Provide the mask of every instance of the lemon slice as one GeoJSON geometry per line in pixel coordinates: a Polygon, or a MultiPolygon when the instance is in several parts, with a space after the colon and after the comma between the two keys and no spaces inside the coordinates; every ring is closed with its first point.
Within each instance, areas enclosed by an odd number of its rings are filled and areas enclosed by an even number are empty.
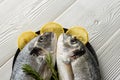
{"type": "Polygon", "coordinates": [[[64,33],[64,29],[63,28],[60,24],[54,22],[50,22],[41,27],[40,31],[40,35],[41,34],[45,32],[52,32],[56,33],[57,37],[58,38],[62,32],[63,33],[64,33]]]}
{"type": "Polygon", "coordinates": [[[36,32],[28,31],[27,32],[23,32],[18,38],[18,47],[20,50],[31,40],[38,35],[34,33],[36,32]]]}
{"type": "Polygon", "coordinates": [[[88,41],[88,33],[83,27],[75,26],[73,27],[72,27],[69,29],[68,30],[66,33],[67,34],[74,36],[79,40],[83,42],[83,44],[86,44],[88,41]]]}

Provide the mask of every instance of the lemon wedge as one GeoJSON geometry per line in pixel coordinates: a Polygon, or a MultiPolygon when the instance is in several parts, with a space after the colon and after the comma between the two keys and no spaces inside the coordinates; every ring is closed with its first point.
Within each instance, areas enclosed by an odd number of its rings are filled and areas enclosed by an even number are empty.
{"type": "Polygon", "coordinates": [[[34,33],[36,32],[28,31],[27,32],[23,32],[18,38],[18,47],[20,50],[23,49],[26,44],[35,37],[38,35],[34,33]]]}
{"type": "Polygon", "coordinates": [[[50,22],[42,26],[40,30],[40,34],[47,32],[53,32],[57,35],[57,39],[59,37],[61,33],[64,33],[64,31],[63,27],[59,24],[55,22],[50,22]]]}
{"type": "Polygon", "coordinates": [[[88,32],[82,27],[78,26],[74,26],[69,29],[68,30],[66,33],[67,34],[74,36],[79,40],[82,42],[84,43],[82,44],[86,44],[88,41],[88,32]]]}

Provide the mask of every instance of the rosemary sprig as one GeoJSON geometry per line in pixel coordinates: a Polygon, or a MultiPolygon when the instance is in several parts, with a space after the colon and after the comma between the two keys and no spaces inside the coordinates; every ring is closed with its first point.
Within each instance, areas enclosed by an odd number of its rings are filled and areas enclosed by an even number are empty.
{"type": "MultiPolygon", "coordinates": [[[[44,80],[37,71],[33,69],[30,65],[26,64],[25,65],[24,64],[22,68],[24,72],[32,77],[36,80],[44,80]]],[[[51,71],[52,72],[52,76],[54,79],[55,80],[59,80],[57,76],[57,72],[54,68],[54,66],[52,62],[52,56],[50,54],[50,53],[46,55],[46,60],[45,58],[47,65],[51,71]]]]}
{"type": "Polygon", "coordinates": [[[52,62],[52,56],[50,54],[50,53],[46,55],[46,62],[52,73],[52,78],[53,76],[54,80],[58,80],[57,73],[57,72],[54,68],[54,66],[52,62]]]}
{"type": "Polygon", "coordinates": [[[32,67],[30,65],[26,64],[25,65],[24,64],[22,68],[24,72],[32,77],[36,80],[43,80],[43,79],[39,74],[39,73],[35,71],[37,70],[32,69],[32,67]]]}

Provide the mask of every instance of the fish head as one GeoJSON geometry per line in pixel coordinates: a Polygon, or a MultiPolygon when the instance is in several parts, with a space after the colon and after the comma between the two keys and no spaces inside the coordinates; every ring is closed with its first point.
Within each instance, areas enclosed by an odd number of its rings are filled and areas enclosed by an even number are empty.
{"type": "Polygon", "coordinates": [[[59,47],[60,46],[64,46],[58,49],[63,49],[61,51],[65,52],[63,53],[61,53],[59,54],[63,56],[63,60],[65,63],[69,63],[73,61],[84,54],[86,52],[85,45],[74,36],[69,35],[65,34],[64,34],[60,35],[60,36],[58,40],[59,47]]]}
{"type": "Polygon", "coordinates": [[[39,72],[40,76],[41,74],[45,80],[47,80],[45,79],[51,76],[51,75],[50,71],[47,66],[46,63],[46,55],[50,53],[54,53],[50,55],[52,55],[53,64],[54,62],[55,64],[55,60],[53,60],[55,50],[57,49],[55,49],[56,47],[57,37],[54,33],[50,32],[45,32],[47,33],[44,33],[40,35],[39,35],[33,39],[21,50],[16,59],[15,62],[13,69],[12,75],[11,76],[11,80],[18,80],[16,79],[23,80],[33,80],[33,79],[24,73],[22,69],[23,64],[27,64],[29,65],[38,72],[39,72]],[[44,74],[47,73],[49,74],[44,74]]]}
{"type": "MultiPolygon", "coordinates": [[[[33,47],[33,50],[31,51],[32,53],[35,51],[36,54],[38,51],[39,53],[45,53],[43,55],[47,54],[47,53],[55,53],[56,50],[57,36],[55,34],[51,32],[46,32],[38,36],[35,42],[33,47]],[[32,52],[33,51],[33,52],[32,52]],[[42,52],[41,51],[42,51],[42,52]],[[43,51],[44,51],[44,52],[43,51]]],[[[41,55],[42,55],[42,54],[41,55]]]]}

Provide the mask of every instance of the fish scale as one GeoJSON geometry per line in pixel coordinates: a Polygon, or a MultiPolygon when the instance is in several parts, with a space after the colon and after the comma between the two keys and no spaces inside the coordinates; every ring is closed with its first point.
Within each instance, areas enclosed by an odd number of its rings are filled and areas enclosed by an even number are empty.
{"type": "Polygon", "coordinates": [[[82,42],[76,39],[75,38],[75,37],[68,35],[64,33],[63,35],[62,33],[58,39],[57,48],[57,63],[59,76],[60,80],[101,80],[100,70],[99,69],[99,65],[97,60],[97,56],[93,56],[96,54],[92,54],[82,42]]]}
{"type": "Polygon", "coordinates": [[[14,61],[13,71],[12,69],[11,79],[9,80],[35,80],[30,76],[28,75],[24,72],[23,72],[22,68],[24,64],[28,64],[29,65],[38,72],[39,72],[39,73],[43,78],[44,80],[48,80],[50,79],[52,74],[48,67],[47,67],[45,58],[46,56],[46,54],[51,54],[52,56],[53,62],[51,63],[55,64],[55,55],[57,38],[55,34],[51,32],[46,32],[48,33],[45,33],[36,37],[29,42],[20,52],[17,57],[15,63],[14,61]],[[52,54],[48,52],[53,52],[52,54]],[[47,73],[49,74],[46,74],[47,73]]]}

